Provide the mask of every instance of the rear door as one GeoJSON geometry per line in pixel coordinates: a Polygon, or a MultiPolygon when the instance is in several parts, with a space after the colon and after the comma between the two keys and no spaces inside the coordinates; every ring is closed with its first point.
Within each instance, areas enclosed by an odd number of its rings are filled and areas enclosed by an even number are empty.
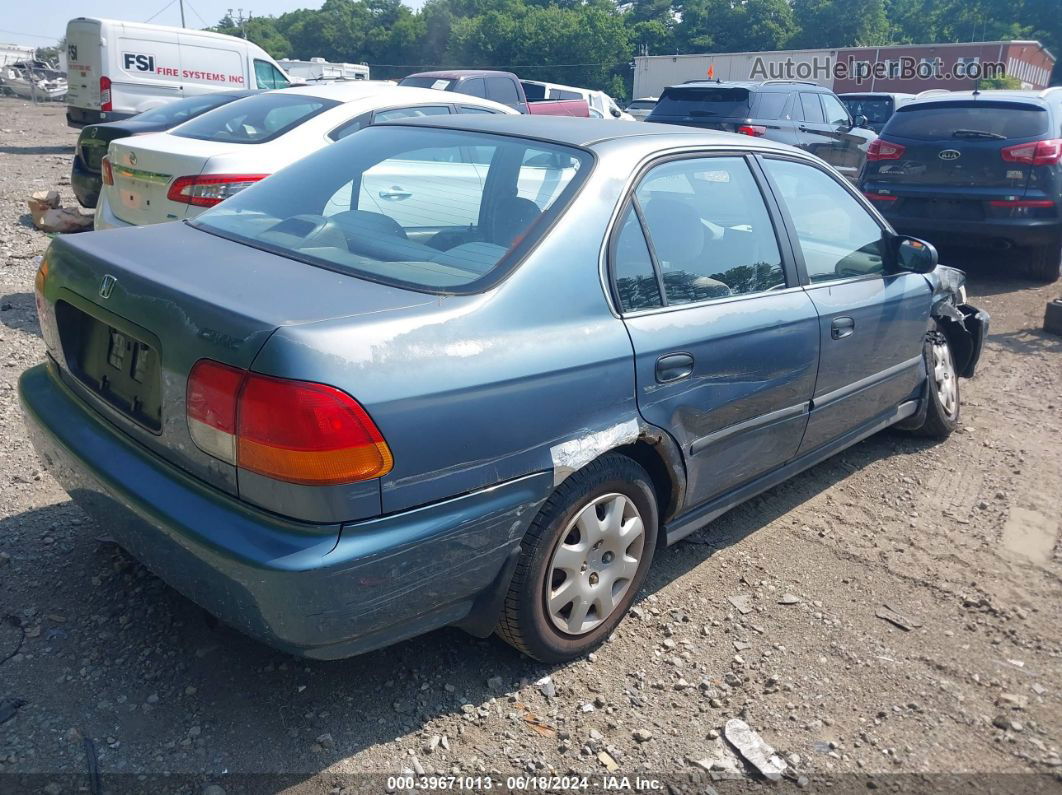
{"type": "Polygon", "coordinates": [[[924,275],[909,273],[886,274],[886,231],[848,187],[814,164],[771,156],[763,158],[764,168],[783,207],[807,293],[817,310],[820,355],[810,418],[799,452],[811,451],[878,420],[917,393],[924,379],[922,350],[929,319],[931,289],[924,275]]]}
{"type": "Polygon", "coordinates": [[[796,284],[795,271],[788,265],[787,244],[780,243],[755,171],[747,159],[737,154],[684,158],[663,162],[646,173],[621,217],[610,254],[615,295],[634,347],[638,406],[647,421],[667,430],[679,444],[687,460],[688,507],[704,502],[784,463],[795,455],[806,426],[819,352],[818,318],[811,300],[796,284]]]}
{"type": "Polygon", "coordinates": [[[199,36],[180,34],[179,41],[182,81],[182,91],[185,96],[193,96],[226,89],[241,89],[246,87],[246,80],[244,74],[244,55],[238,48],[229,46],[219,46],[214,42],[199,36]]]}
{"type": "MultiPolygon", "coordinates": [[[[882,139],[889,157],[868,162],[862,185],[865,191],[898,197],[881,206],[888,217],[977,221],[992,216],[991,201],[1026,197],[1035,166],[1007,156],[1004,150],[1048,136],[1049,114],[1046,108],[1030,103],[972,99],[947,102],[918,103],[899,108],[883,130],[882,139]]],[[[1038,193],[1028,198],[1042,198],[1038,193]]]]}
{"type": "Polygon", "coordinates": [[[101,24],[94,20],[72,20],[68,23],[66,35],[68,82],[67,104],[74,107],[96,110],[100,109],[100,79],[105,73],[102,57],[101,24]]]}
{"type": "Polygon", "coordinates": [[[802,135],[802,148],[821,158],[850,179],[855,179],[858,172],[853,151],[858,152],[857,145],[853,144],[849,129],[847,110],[840,103],[835,101],[839,111],[835,108],[828,108],[822,101],[823,94],[814,92],[800,91],[799,96],[804,122],[799,128],[802,135]],[[827,109],[832,109],[831,117],[827,116],[827,109]]]}

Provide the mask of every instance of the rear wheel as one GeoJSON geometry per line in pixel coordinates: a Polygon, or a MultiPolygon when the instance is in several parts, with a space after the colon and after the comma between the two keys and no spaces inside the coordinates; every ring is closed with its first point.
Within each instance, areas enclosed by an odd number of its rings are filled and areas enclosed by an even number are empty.
{"type": "Polygon", "coordinates": [[[946,336],[938,327],[927,335],[924,350],[927,372],[927,393],[926,398],[928,402],[925,422],[917,432],[921,435],[939,439],[947,438],[958,426],[961,406],[958,377],[951,349],[946,336]]]}
{"type": "Polygon", "coordinates": [[[1029,250],[1029,258],[1027,262],[1027,271],[1032,278],[1045,283],[1052,283],[1059,279],[1062,262],[1062,244],[1057,243],[1046,246],[1036,247],[1029,250]]]}
{"type": "Polygon", "coordinates": [[[506,598],[503,613],[495,632],[523,653],[543,662],[561,662],[586,654],[606,639],[622,619],[642,585],[652,559],[657,539],[657,505],[650,478],[640,465],[620,454],[607,454],[569,477],[547,501],[522,542],[523,550],[506,598]]]}

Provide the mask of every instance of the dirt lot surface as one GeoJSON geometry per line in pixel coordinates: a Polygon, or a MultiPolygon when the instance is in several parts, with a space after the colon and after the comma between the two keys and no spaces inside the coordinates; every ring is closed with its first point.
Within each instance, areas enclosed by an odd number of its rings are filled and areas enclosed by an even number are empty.
{"type": "Polygon", "coordinates": [[[609,770],[669,785],[672,792],[724,792],[757,779],[720,735],[729,718],[742,718],[780,753],[807,791],[867,789],[857,775],[878,774],[870,785],[890,790],[1059,791],[1062,757],[1062,552],[1058,540],[1062,500],[1062,340],[1039,331],[1046,301],[1062,293],[1062,284],[1041,288],[1009,275],[1014,256],[979,263],[949,255],[944,261],[970,269],[970,301],[992,313],[992,332],[977,378],[965,383],[962,428],[945,443],[932,444],[891,432],[881,433],[722,517],[686,541],[658,555],[646,590],[631,615],[593,658],[558,667],[538,665],[500,643],[446,630],[348,661],[322,663],[288,657],[219,625],[107,541],[107,528],[88,519],[42,469],[25,433],[15,392],[18,374],[44,357],[32,292],[35,270],[49,238],[31,227],[24,201],[31,191],[60,186],[64,204],[74,205],[67,178],[76,134],[65,127],[63,110],[3,98],[0,102],[0,645],[0,773],[0,790],[92,791],[91,763],[97,760],[106,791],[271,791],[285,784],[306,792],[385,791],[386,778],[357,778],[359,772],[491,775],[497,789],[511,775],[584,773],[595,787],[609,770]],[[877,616],[888,604],[908,630],[877,616]],[[284,779],[243,775],[284,772],[284,779]]]}

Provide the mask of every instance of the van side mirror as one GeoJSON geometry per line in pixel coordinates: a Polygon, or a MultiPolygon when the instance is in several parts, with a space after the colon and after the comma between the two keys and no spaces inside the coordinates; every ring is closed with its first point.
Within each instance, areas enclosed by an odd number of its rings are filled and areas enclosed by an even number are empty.
{"type": "Polygon", "coordinates": [[[894,269],[898,272],[908,272],[925,274],[933,271],[938,264],[938,254],[934,246],[927,242],[913,237],[899,235],[892,238],[894,269]]]}

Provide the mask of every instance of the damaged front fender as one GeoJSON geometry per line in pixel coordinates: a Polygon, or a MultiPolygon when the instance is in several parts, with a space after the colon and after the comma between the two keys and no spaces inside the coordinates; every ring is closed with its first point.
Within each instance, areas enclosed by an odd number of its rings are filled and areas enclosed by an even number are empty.
{"type": "Polygon", "coordinates": [[[960,377],[971,378],[975,372],[989,328],[990,318],[988,313],[966,303],[965,273],[957,269],[939,265],[926,276],[933,290],[931,316],[937,320],[950,345],[957,373],[960,377]]]}

